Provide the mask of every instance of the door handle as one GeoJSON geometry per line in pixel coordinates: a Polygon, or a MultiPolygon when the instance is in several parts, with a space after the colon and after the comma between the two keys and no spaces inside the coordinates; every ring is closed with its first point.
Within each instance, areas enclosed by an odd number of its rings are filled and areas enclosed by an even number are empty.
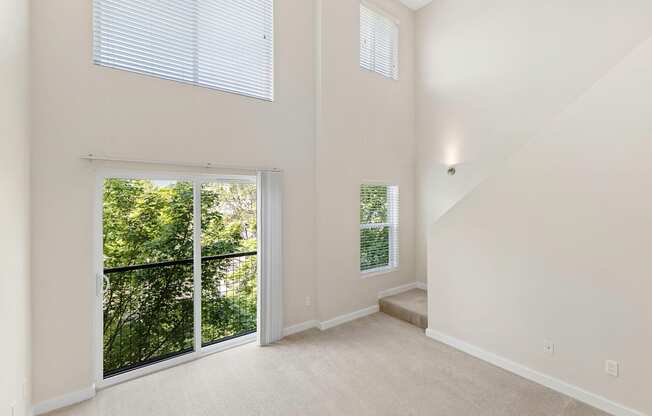
{"type": "Polygon", "coordinates": [[[106,291],[110,289],[110,278],[106,275],[102,273],[98,273],[97,275],[96,282],[96,296],[100,296],[106,291]]]}

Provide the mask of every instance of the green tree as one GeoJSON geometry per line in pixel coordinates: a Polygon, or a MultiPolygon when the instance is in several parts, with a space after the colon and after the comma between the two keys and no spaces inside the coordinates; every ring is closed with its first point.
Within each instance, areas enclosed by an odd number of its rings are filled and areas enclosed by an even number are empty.
{"type": "MultiPolygon", "coordinates": [[[[104,303],[104,362],[105,374],[112,374],[133,365],[144,363],[193,349],[193,266],[191,261],[193,254],[193,184],[188,182],[170,182],[139,180],[109,179],[104,183],[104,208],[103,212],[105,269],[182,260],[187,261],[167,265],[108,273],[110,284],[105,290],[104,303]]],[[[202,260],[202,331],[204,343],[254,330],[256,322],[256,256],[221,260],[202,260]]],[[[208,256],[256,250],[255,186],[239,184],[205,184],[201,189],[202,255],[208,256]]]]}
{"type": "Polygon", "coordinates": [[[380,267],[384,267],[389,265],[390,232],[390,226],[379,226],[388,223],[389,219],[389,202],[388,187],[384,185],[362,185],[360,192],[360,222],[363,226],[360,231],[360,268],[362,271],[374,269],[380,267]]]}

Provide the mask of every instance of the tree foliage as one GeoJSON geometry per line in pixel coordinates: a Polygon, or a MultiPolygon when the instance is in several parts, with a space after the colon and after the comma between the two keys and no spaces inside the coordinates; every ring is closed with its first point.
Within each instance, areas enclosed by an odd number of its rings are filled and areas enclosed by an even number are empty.
{"type": "MultiPolygon", "coordinates": [[[[105,269],[182,260],[188,260],[182,263],[113,273],[107,270],[110,282],[104,294],[104,369],[107,376],[134,366],[193,349],[193,187],[192,183],[142,180],[108,179],[104,185],[104,199],[103,220],[105,269]]],[[[256,330],[256,256],[202,261],[202,342],[206,344],[224,338],[256,330]]],[[[202,257],[256,250],[256,196],[255,185],[217,183],[201,185],[202,257]]]]}
{"type": "Polygon", "coordinates": [[[388,266],[390,261],[389,257],[390,245],[390,226],[381,226],[381,224],[387,224],[389,220],[389,202],[388,187],[384,185],[362,185],[360,193],[360,223],[362,227],[360,231],[360,270],[364,271],[382,267],[388,266]]]}

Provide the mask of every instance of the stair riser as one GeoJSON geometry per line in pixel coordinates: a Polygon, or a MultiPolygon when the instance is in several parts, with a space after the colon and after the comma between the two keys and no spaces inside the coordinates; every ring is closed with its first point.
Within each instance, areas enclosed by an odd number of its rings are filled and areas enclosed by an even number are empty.
{"type": "Polygon", "coordinates": [[[425,330],[428,327],[427,316],[421,315],[413,311],[411,311],[381,299],[379,303],[380,311],[386,314],[409,323],[425,330]]]}

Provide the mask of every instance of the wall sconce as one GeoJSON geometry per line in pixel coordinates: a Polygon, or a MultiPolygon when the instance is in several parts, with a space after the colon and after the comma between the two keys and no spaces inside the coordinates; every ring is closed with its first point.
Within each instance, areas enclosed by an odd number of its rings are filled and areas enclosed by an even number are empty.
{"type": "Polygon", "coordinates": [[[447,171],[447,174],[450,176],[454,176],[456,173],[456,167],[454,166],[450,166],[447,171]]]}

